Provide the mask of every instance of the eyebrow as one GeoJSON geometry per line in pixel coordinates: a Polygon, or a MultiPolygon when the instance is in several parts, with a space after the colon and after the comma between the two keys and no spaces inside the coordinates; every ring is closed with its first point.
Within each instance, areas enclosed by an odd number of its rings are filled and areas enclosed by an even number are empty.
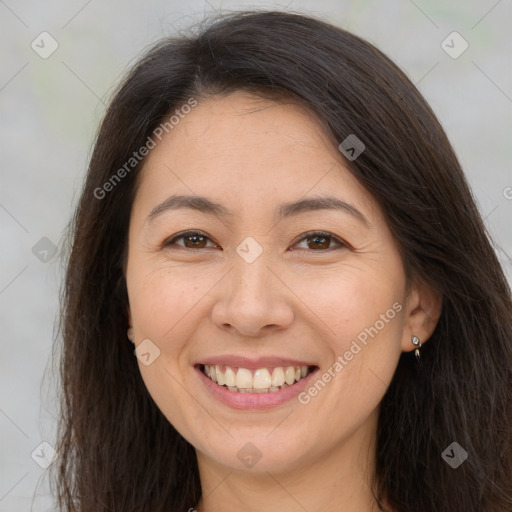
{"type": "MultiPolygon", "coordinates": [[[[322,210],[337,210],[349,214],[363,224],[368,227],[369,223],[365,216],[354,206],[338,198],[331,196],[320,196],[316,197],[305,198],[294,202],[284,203],[274,210],[274,217],[279,220],[307,212],[322,210]]],[[[145,221],[150,222],[164,212],[186,208],[198,211],[202,213],[223,217],[234,217],[234,213],[222,205],[203,196],[174,195],[169,197],[152,209],[145,221]]]]}

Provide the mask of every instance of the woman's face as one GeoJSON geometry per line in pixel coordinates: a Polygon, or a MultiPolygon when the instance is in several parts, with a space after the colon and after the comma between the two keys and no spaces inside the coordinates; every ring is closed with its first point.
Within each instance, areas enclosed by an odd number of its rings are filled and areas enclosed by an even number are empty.
{"type": "Polygon", "coordinates": [[[196,449],[200,460],[242,470],[279,472],[310,465],[331,454],[374,437],[379,404],[388,386],[402,351],[414,349],[410,342],[414,322],[415,295],[406,296],[404,270],[399,252],[376,202],[347,169],[341,155],[310,114],[294,104],[279,104],[241,92],[205,100],[183,117],[148,155],[131,213],[126,274],[129,298],[129,317],[134,328],[139,368],[149,393],[168,420],[196,449]]]}

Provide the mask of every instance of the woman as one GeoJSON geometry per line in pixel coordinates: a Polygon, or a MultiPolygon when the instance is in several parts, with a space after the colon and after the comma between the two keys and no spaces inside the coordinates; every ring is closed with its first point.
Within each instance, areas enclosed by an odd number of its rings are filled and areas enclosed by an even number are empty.
{"type": "Polygon", "coordinates": [[[315,18],[280,12],[246,12],[221,18],[194,36],[166,39],[148,52],[128,74],[112,101],[100,129],[75,219],[63,301],[62,414],[59,433],[58,494],[62,511],[329,510],[423,512],[512,511],[512,296],[458,161],[439,123],[415,87],[391,61],[369,43],[315,18]]]}

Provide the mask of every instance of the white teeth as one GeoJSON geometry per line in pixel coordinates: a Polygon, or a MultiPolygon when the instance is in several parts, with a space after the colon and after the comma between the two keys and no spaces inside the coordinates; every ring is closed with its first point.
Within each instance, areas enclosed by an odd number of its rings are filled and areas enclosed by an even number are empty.
{"type": "Polygon", "coordinates": [[[218,364],[217,366],[216,364],[215,368],[217,379],[217,383],[220,385],[224,385],[225,383],[224,374],[221,370],[218,364]]]}
{"type": "Polygon", "coordinates": [[[309,371],[308,366],[300,366],[276,367],[272,369],[264,368],[257,369],[253,371],[245,368],[233,368],[229,366],[217,365],[204,365],[204,373],[212,380],[234,392],[259,393],[274,392],[292,385],[308,375],[309,371]]]}
{"type": "Polygon", "coordinates": [[[227,366],[224,375],[224,382],[226,386],[231,387],[235,387],[236,381],[236,375],[232,368],[227,366]]]}
{"type": "Polygon", "coordinates": [[[272,381],[271,383],[273,387],[282,386],[284,383],[285,379],[284,375],[284,371],[282,367],[275,367],[272,373],[272,381]]]}
{"type": "Polygon", "coordinates": [[[251,371],[247,369],[243,368],[239,368],[236,377],[236,381],[235,385],[240,389],[253,388],[253,379],[251,371]]]}
{"type": "Polygon", "coordinates": [[[286,384],[291,385],[294,383],[296,374],[294,366],[290,366],[286,368],[285,375],[285,380],[286,384]]]}
{"type": "Polygon", "coordinates": [[[256,389],[268,389],[271,384],[271,376],[269,372],[266,368],[261,369],[257,369],[254,373],[252,387],[256,389]]]}

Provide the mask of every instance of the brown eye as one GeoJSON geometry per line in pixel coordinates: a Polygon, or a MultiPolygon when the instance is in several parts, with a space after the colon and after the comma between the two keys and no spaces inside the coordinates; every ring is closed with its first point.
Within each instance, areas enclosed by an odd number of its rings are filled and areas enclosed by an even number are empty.
{"type": "Polygon", "coordinates": [[[170,246],[175,245],[183,247],[189,249],[202,249],[207,248],[207,242],[210,238],[197,231],[189,231],[180,234],[168,240],[164,244],[164,246],[170,246]],[[175,243],[179,240],[183,240],[183,243],[175,243]]]}
{"type": "MultiPolygon", "coordinates": [[[[319,231],[307,233],[299,242],[303,244],[306,240],[306,247],[300,247],[298,248],[317,252],[323,252],[337,248],[332,246],[333,242],[338,247],[348,247],[346,244],[330,233],[319,231]]],[[[187,231],[175,236],[164,243],[165,248],[172,245],[188,249],[204,249],[210,247],[219,247],[214,244],[208,246],[208,241],[212,242],[209,237],[198,231],[187,231]],[[184,241],[181,243],[176,243],[179,241],[184,241]]]]}
{"type": "MultiPolygon", "coordinates": [[[[332,242],[336,243],[339,247],[346,247],[346,244],[341,241],[333,235],[329,233],[318,231],[320,232],[314,232],[308,233],[300,240],[300,244],[301,243],[306,240],[306,249],[309,249],[313,251],[323,251],[333,249],[331,246],[332,242]]],[[[300,248],[304,250],[304,247],[300,248]]]]}

